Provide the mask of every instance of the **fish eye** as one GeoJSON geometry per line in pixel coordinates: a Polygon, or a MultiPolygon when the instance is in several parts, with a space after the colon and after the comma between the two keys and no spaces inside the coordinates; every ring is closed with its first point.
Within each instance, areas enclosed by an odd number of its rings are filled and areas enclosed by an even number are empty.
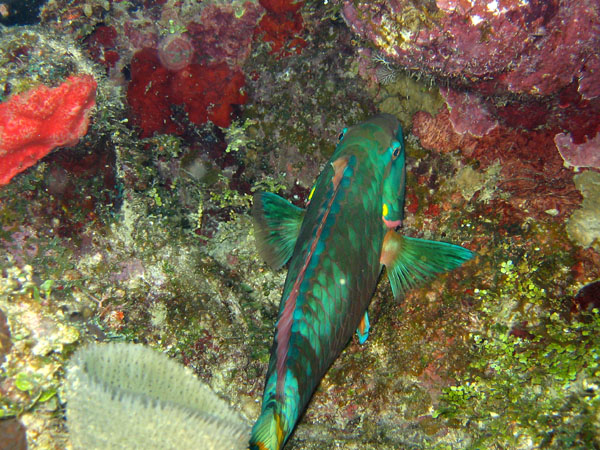
{"type": "Polygon", "coordinates": [[[338,138],[338,142],[341,142],[347,131],[347,128],[344,128],[340,134],[338,138]]]}
{"type": "Polygon", "coordinates": [[[392,159],[396,159],[402,152],[402,147],[399,141],[394,141],[389,149],[392,150],[392,159]]]}

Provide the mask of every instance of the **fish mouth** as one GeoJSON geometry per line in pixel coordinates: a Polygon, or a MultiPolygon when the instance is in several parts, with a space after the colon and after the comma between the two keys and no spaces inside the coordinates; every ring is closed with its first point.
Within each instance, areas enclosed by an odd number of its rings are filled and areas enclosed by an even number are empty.
{"type": "Polygon", "coordinates": [[[385,224],[388,229],[394,229],[394,230],[402,225],[402,220],[396,220],[394,221],[390,220],[386,220],[384,217],[383,220],[385,224]]]}

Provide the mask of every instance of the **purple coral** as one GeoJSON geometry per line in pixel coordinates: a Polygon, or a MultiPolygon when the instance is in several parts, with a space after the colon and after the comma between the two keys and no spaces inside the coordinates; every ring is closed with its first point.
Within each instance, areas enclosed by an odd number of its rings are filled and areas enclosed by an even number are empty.
{"type": "Polygon", "coordinates": [[[597,53],[592,55],[587,59],[578,79],[579,88],[578,90],[583,99],[589,100],[600,96],[600,55],[597,53]]]}
{"type": "Polygon", "coordinates": [[[473,83],[489,92],[508,92],[548,95],[567,85],[576,77],[582,76],[587,86],[600,85],[600,71],[587,69],[585,61],[591,61],[600,46],[600,5],[597,0],[531,0],[527,2],[516,0],[467,1],[463,0],[438,0],[434,2],[416,2],[412,0],[341,0],[345,20],[356,33],[374,42],[384,54],[406,67],[445,77],[455,77],[467,84],[473,83]]]}
{"type": "Polygon", "coordinates": [[[567,166],[582,167],[592,167],[600,169],[600,133],[596,134],[594,138],[589,139],[581,144],[574,144],[573,139],[570,133],[560,133],[555,136],[554,141],[557,148],[567,166]]]}
{"type": "Polygon", "coordinates": [[[441,88],[440,92],[446,101],[450,113],[449,117],[455,131],[460,134],[470,133],[473,136],[480,137],[484,136],[498,126],[498,121],[492,117],[486,106],[478,95],[464,92],[460,92],[447,88],[441,88]]]}
{"type": "Polygon", "coordinates": [[[247,2],[243,5],[243,12],[237,12],[232,5],[207,5],[202,11],[201,15],[192,22],[186,25],[193,40],[201,59],[213,62],[225,62],[232,66],[241,66],[249,55],[255,28],[265,10],[258,4],[247,2]]]}

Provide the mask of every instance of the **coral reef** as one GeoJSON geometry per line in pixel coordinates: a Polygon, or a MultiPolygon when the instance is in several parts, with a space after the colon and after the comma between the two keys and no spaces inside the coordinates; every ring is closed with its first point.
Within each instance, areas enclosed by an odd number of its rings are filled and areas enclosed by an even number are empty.
{"type": "Polygon", "coordinates": [[[206,65],[190,65],[187,69],[176,73],[173,80],[171,97],[176,104],[183,104],[190,120],[196,124],[201,124],[209,120],[218,126],[225,128],[231,124],[231,116],[234,106],[246,103],[247,96],[242,89],[245,82],[245,78],[242,72],[229,69],[225,63],[206,65]]]}
{"type": "MultiPolygon", "coordinates": [[[[56,311],[54,305],[47,305],[53,289],[52,279],[41,283],[34,281],[34,268],[25,264],[22,269],[14,268],[6,272],[0,280],[0,308],[6,315],[10,333],[10,345],[6,349],[6,359],[0,373],[0,417],[5,418],[18,415],[21,423],[26,427],[29,447],[32,441],[37,441],[38,448],[58,448],[66,446],[66,437],[55,430],[49,431],[52,417],[60,407],[57,398],[57,393],[60,386],[58,375],[62,368],[61,356],[67,347],[81,338],[77,328],[70,323],[64,315],[56,311]]],[[[17,449],[18,442],[23,440],[17,432],[18,428],[13,426],[11,441],[17,449]]]]}
{"type": "Polygon", "coordinates": [[[592,381],[599,373],[598,336],[600,317],[597,309],[570,317],[558,311],[539,310],[535,314],[526,313],[554,300],[541,285],[535,269],[532,274],[532,258],[526,257],[517,266],[510,260],[501,263],[502,277],[497,290],[493,293],[486,289],[476,290],[475,294],[481,303],[481,317],[487,316],[486,324],[493,324],[491,329],[483,328],[471,332],[476,348],[476,358],[460,378],[458,385],[445,388],[434,417],[443,416],[463,424],[472,431],[468,445],[489,448],[562,448],[583,449],[600,444],[600,423],[596,414],[600,405],[596,387],[591,387],[592,381]],[[522,304],[514,309],[507,308],[515,294],[522,304]]]}
{"type": "Polygon", "coordinates": [[[502,179],[497,187],[509,194],[507,201],[524,215],[533,215],[539,218],[554,212],[556,217],[561,219],[567,216],[577,207],[580,198],[573,184],[571,172],[563,166],[563,161],[554,144],[554,132],[545,130],[533,131],[520,130],[502,126],[497,127],[481,138],[468,134],[461,134],[455,130],[448,111],[443,111],[432,117],[429,113],[421,112],[415,115],[413,123],[413,133],[420,139],[421,145],[427,149],[444,152],[460,151],[466,157],[475,159],[481,168],[486,168],[498,162],[501,164],[502,179]]]}
{"type": "Polygon", "coordinates": [[[511,0],[469,3],[458,0],[427,2],[404,0],[394,2],[386,0],[366,1],[340,0],[344,18],[351,28],[362,37],[370,40],[387,56],[404,66],[444,77],[457,78],[463,83],[474,84],[488,92],[507,92],[546,95],[556,92],[580,76],[585,80],[582,90],[593,97],[592,85],[598,83],[598,72],[593,69],[594,53],[599,44],[600,14],[598,2],[567,0],[522,2],[511,0]]]}
{"type": "Polygon", "coordinates": [[[225,62],[231,67],[241,67],[250,55],[254,34],[260,17],[265,13],[259,2],[244,1],[237,5],[219,4],[207,4],[198,17],[185,26],[187,31],[194,44],[200,61],[219,63],[225,62]]]}
{"type": "Polygon", "coordinates": [[[267,14],[264,14],[257,27],[255,33],[271,45],[270,53],[281,57],[288,56],[294,53],[299,54],[306,45],[306,41],[301,37],[304,27],[303,19],[299,11],[303,4],[303,1],[285,0],[259,0],[261,6],[265,8],[267,14]]]}
{"type": "Polygon", "coordinates": [[[127,88],[127,98],[130,109],[132,124],[140,129],[140,137],[147,137],[156,132],[163,133],[176,133],[178,128],[171,118],[170,102],[168,96],[170,89],[172,75],[169,70],[161,65],[156,51],[151,49],[144,49],[137,53],[132,60],[130,69],[132,79],[127,88]]]}
{"type": "MultiPolygon", "coordinates": [[[[140,128],[141,137],[148,137],[155,133],[183,134],[186,130],[188,121],[195,125],[202,125],[209,121],[223,128],[230,126],[234,107],[245,104],[247,97],[243,91],[245,77],[240,68],[249,55],[254,30],[263,10],[257,3],[248,2],[241,4],[215,4],[209,3],[192,7],[184,4],[179,8],[180,15],[176,15],[178,8],[172,5],[162,11],[162,21],[170,24],[167,33],[156,42],[141,41],[142,49],[133,54],[130,68],[131,80],[128,86],[127,99],[131,109],[132,124],[140,128]],[[178,117],[176,109],[179,105],[187,113],[186,117],[178,117]]],[[[161,29],[153,31],[154,35],[161,34],[161,29]]]]}
{"type": "Polygon", "coordinates": [[[369,91],[356,89],[357,65],[349,31],[330,21],[319,21],[312,30],[313,39],[307,43],[300,55],[279,58],[275,55],[259,55],[247,69],[251,74],[248,78],[249,105],[244,113],[258,123],[250,128],[256,143],[253,152],[257,164],[266,164],[278,176],[283,174],[287,185],[298,191],[293,194],[302,194],[292,200],[302,205],[319,170],[319,165],[328,159],[341,130],[349,123],[362,121],[376,110],[369,91]]]}
{"type": "Polygon", "coordinates": [[[0,185],[7,184],[14,175],[30,167],[55,148],[73,146],[87,133],[90,113],[95,104],[96,82],[91,75],[71,76],[56,88],[50,88],[43,85],[12,97],[0,104],[0,176],[0,185]]]}
{"type": "Polygon", "coordinates": [[[43,84],[49,86],[56,86],[69,77],[78,74],[88,74],[93,75],[95,79],[99,79],[100,73],[91,61],[85,57],[85,53],[79,44],[70,35],[64,35],[43,27],[20,27],[4,28],[0,36],[0,101],[4,101],[11,95],[16,95],[43,84]]]}
{"type": "Polygon", "coordinates": [[[595,223],[594,167],[575,177],[556,147],[567,138],[570,152],[565,157],[583,167],[594,161],[593,145],[600,130],[600,99],[598,95],[597,6],[589,1],[519,2],[511,0],[481,3],[469,10],[459,1],[329,2],[186,0],[78,1],[52,0],[43,4],[40,26],[2,28],[0,35],[0,102],[41,85],[56,86],[74,74],[92,74],[97,83],[96,104],[87,134],[76,146],[53,152],[0,188],[0,435],[12,437],[15,448],[69,448],[65,419],[64,376],[68,358],[87,342],[141,342],[184,364],[251,423],[257,416],[285,271],[271,272],[256,254],[248,211],[252,191],[273,190],[303,207],[315,177],[332,152],[342,129],[380,111],[397,114],[406,132],[407,198],[402,232],[412,236],[459,243],[478,253],[476,261],[394,303],[388,283],[382,280],[370,306],[371,334],[365,346],[353,339],[321,383],[286,450],[363,449],[573,448],[598,447],[596,348],[598,327],[595,299],[600,268],[596,237],[580,239],[595,223]],[[379,53],[357,38],[338,13],[364,12],[362,35],[377,33],[379,53]],[[162,57],[187,66],[169,69],[159,58],[159,49],[174,51],[162,57]],[[164,46],[180,37],[192,44],[188,45],[164,46]],[[403,39],[395,57],[392,40],[403,39]]]}
{"type": "Polygon", "coordinates": [[[117,32],[115,28],[110,26],[102,25],[96,28],[86,41],[88,52],[91,58],[95,61],[103,65],[108,69],[114,68],[120,59],[119,53],[114,49],[116,44],[117,32]]]}
{"type": "Polygon", "coordinates": [[[131,123],[140,129],[141,137],[149,137],[155,133],[182,134],[187,131],[195,132],[196,126],[205,124],[209,120],[218,126],[229,127],[234,106],[244,105],[246,96],[242,89],[245,83],[241,68],[248,56],[258,23],[266,10],[256,1],[236,1],[222,2],[158,2],[131,5],[126,2],[105,3],[101,1],[81,4],[76,3],[62,9],[59,2],[47,4],[42,14],[43,20],[49,28],[60,28],[83,38],[89,55],[95,61],[105,66],[109,76],[119,83],[126,83],[127,74],[130,78],[127,100],[129,105],[131,123]],[[152,92],[145,96],[147,89],[152,92]]]}
{"type": "Polygon", "coordinates": [[[449,117],[455,131],[460,134],[468,133],[476,137],[481,137],[486,135],[496,127],[498,126],[498,122],[492,117],[479,97],[475,95],[462,92],[457,92],[449,88],[439,90],[445,100],[449,110],[449,117]]]}
{"type": "Polygon", "coordinates": [[[578,90],[584,99],[589,100],[600,96],[600,86],[597,81],[600,70],[600,57],[597,53],[591,55],[586,61],[581,74],[578,80],[578,90]]]}
{"type": "Polygon", "coordinates": [[[187,118],[194,124],[201,125],[209,120],[219,127],[228,127],[231,123],[231,116],[234,105],[240,105],[246,102],[246,96],[241,90],[245,81],[242,72],[230,70],[225,63],[206,65],[190,64],[177,71],[170,70],[162,65],[158,53],[151,49],[144,49],[134,55],[131,66],[132,79],[128,86],[127,97],[131,110],[132,123],[140,128],[140,137],[148,137],[156,133],[183,133],[184,127],[174,121],[172,117],[171,105],[182,105],[187,114],[187,118]]]}

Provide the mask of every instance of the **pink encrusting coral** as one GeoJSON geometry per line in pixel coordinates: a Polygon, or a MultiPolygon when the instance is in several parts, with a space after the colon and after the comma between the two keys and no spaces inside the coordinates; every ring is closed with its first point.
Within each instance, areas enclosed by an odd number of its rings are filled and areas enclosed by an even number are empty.
{"type": "Polygon", "coordinates": [[[580,167],[592,167],[600,169],[600,131],[596,136],[580,144],[574,144],[572,135],[565,133],[559,133],[554,137],[554,141],[559,152],[567,166],[580,167]]]}
{"type": "Polygon", "coordinates": [[[352,29],[361,36],[372,41],[382,53],[402,66],[443,77],[451,77],[469,85],[475,85],[487,93],[502,92],[528,93],[538,95],[552,94],[581,76],[586,86],[600,85],[600,72],[589,65],[600,46],[600,3],[596,0],[532,0],[525,2],[517,0],[500,0],[471,2],[462,0],[438,0],[434,2],[407,0],[339,0],[343,7],[343,16],[352,29]]]}
{"type": "Polygon", "coordinates": [[[7,184],[13,176],[31,166],[55,148],[75,145],[87,132],[90,113],[95,104],[96,82],[91,75],[70,76],[65,82],[54,88],[41,85],[26,92],[12,97],[0,104],[0,185],[7,184]]]}
{"type": "Polygon", "coordinates": [[[586,61],[578,81],[579,86],[578,90],[584,99],[589,100],[600,96],[600,55],[597,53],[591,55],[586,61]]]}
{"type": "Polygon", "coordinates": [[[257,3],[246,2],[242,7],[242,12],[234,10],[233,5],[223,4],[207,4],[198,17],[185,26],[194,44],[200,62],[226,62],[232,67],[237,66],[241,67],[250,53],[254,30],[260,18],[264,13],[264,9],[257,3]]]}
{"type": "Polygon", "coordinates": [[[453,125],[455,131],[460,134],[468,133],[474,136],[482,137],[498,126],[498,121],[491,115],[483,101],[477,94],[465,92],[459,92],[449,88],[441,88],[440,92],[446,102],[450,113],[449,118],[453,125]]]}
{"type": "Polygon", "coordinates": [[[509,199],[502,202],[514,209],[513,215],[520,214],[547,219],[546,211],[556,209],[558,218],[564,218],[579,205],[580,198],[573,184],[572,173],[563,166],[563,160],[556,150],[554,139],[558,125],[531,130],[516,128],[500,124],[483,137],[475,137],[469,133],[461,134],[455,130],[448,111],[442,111],[434,116],[422,111],[414,115],[412,133],[418,137],[422,146],[429,150],[444,153],[458,151],[465,157],[477,161],[479,170],[485,170],[499,163],[500,171],[499,188],[510,195],[509,199]]]}

